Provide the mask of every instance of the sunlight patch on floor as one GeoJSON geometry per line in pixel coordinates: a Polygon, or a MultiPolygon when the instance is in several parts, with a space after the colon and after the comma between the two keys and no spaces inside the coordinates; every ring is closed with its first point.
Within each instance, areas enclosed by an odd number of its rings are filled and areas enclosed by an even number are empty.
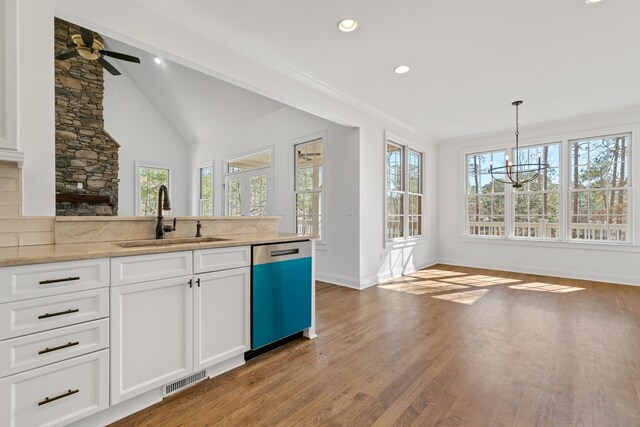
{"type": "Polygon", "coordinates": [[[468,291],[442,295],[432,296],[434,298],[468,305],[472,305],[482,298],[485,294],[489,292],[489,289],[478,289],[476,290],[468,291]]]}
{"type": "Polygon", "coordinates": [[[584,290],[585,288],[574,287],[555,284],[551,284],[538,282],[534,282],[532,283],[528,283],[517,285],[508,286],[512,289],[525,290],[542,292],[561,293],[566,293],[584,290]]]}
{"type": "Polygon", "coordinates": [[[465,277],[449,278],[441,279],[442,281],[452,283],[472,286],[479,287],[499,285],[502,285],[521,282],[519,281],[521,280],[481,275],[470,275],[465,277]]]}
{"type": "Polygon", "coordinates": [[[415,281],[408,283],[391,283],[377,286],[380,288],[417,295],[421,295],[469,288],[470,287],[461,285],[444,283],[436,281],[423,280],[421,281],[415,281]]]}

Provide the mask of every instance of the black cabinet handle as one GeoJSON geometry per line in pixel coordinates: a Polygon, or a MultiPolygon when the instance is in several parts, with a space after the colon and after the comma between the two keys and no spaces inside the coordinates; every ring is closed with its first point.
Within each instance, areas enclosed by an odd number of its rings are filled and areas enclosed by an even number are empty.
{"type": "Polygon", "coordinates": [[[48,347],[43,350],[39,351],[39,355],[67,348],[74,346],[79,345],[79,341],[75,341],[77,342],[69,342],[66,344],[50,348],[48,347]]]}
{"type": "Polygon", "coordinates": [[[79,389],[74,389],[76,390],[69,389],[67,392],[51,398],[47,397],[43,400],[38,403],[38,407],[39,406],[50,403],[57,400],[70,396],[74,394],[79,393],[79,389]]]}
{"type": "Polygon", "coordinates": [[[58,316],[74,313],[79,312],[79,309],[70,309],[68,310],[59,312],[51,313],[46,313],[43,315],[38,316],[38,319],[43,319],[58,316]]]}
{"type": "Polygon", "coordinates": [[[199,277],[196,281],[198,287],[200,287],[200,279],[199,277]]]}
{"type": "Polygon", "coordinates": [[[190,279],[188,282],[190,288],[192,288],[193,283],[193,279],[190,279]]]}
{"type": "Polygon", "coordinates": [[[75,276],[77,277],[69,277],[65,278],[57,279],[44,280],[39,282],[40,285],[50,284],[63,282],[80,280],[80,277],[75,276]]]}

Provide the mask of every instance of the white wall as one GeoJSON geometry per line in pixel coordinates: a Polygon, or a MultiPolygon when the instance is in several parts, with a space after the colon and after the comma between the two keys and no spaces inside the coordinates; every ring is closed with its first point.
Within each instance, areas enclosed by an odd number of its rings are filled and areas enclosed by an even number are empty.
{"type": "MultiPolygon", "coordinates": [[[[439,211],[439,257],[444,263],[492,268],[514,271],[633,284],[640,285],[640,266],[637,261],[640,254],[640,182],[639,178],[640,164],[640,155],[638,134],[633,135],[632,150],[633,210],[634,245],[630,246],[559,242],[490,241],[480,238],[463,238],[464,220],[464,153],[482,150],[486,147],[513,147],[512,130],[449,141],[443,141],[439,147],[438,161],[440,166],[438,180],[440,186],[439,211]]],[[[602,135],[615,132],[640,131],[640,108],[634,108],[525,127],[521,128],[522,145],[526,145],[602,135]]],[[[566,168],[566,158],[561,165],[566,168]]]]}
{"type": "MultiPolygon", "coordinates": [[[[193,145],[192,162],[193,201],[197,199],[197,164],[207,161],[214,160],[214,209],[216,215],[223,215],[223,160],[267,147],[273,148],[273,214],[283,217],[278,226],[281,232],[294,232],[294,202],[293,191],[294,169],[294,153],[292,140],[323,131],[327,132],[326,148],[325,199],[327,212],[325,228],[327,245],[317,245],[317,274],[320,279],[358,287],[358,232],[357,219],[358,191],[358,129],[346,127],[290,107],[286,107],[205,141],[193,145]]],[[[196,212],[196,204],[192,203],[192,214],[196,212]]]]}
{"type": "Polygon", "coordinates": [[[104,116],[105,130],[120,144],[119,157],[119,216],[135,216],[135,161],[149,162],[171,168],[170,196],[172,204],[171,215],[187,215],[189,195],[188,188],[188,145],[127,75],[113,76],[105,72],[104,116]]]}
{"type": "Polygon", "coordinates": [[[54,39],[53,0],[19,0],[18,5],[18,126],[18,149],[24,152],[23,183],[23,215],[55,215],[55,134],[54,101],[54,57],[52,50],[54,39]]]}

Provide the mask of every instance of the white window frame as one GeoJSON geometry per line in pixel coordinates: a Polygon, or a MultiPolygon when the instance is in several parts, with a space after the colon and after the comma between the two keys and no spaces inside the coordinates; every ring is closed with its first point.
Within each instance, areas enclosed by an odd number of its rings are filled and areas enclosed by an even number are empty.
{"type": "Polygon", "coordinates": [[[212,191],[211,200],[211,216],[215,216],[214,208],[215,204],[214,199],[215,201],[215,175],[215,169],[213,159],[212,161],[204,162],[197,165],[197,192],[196,196],[197,202],[197,216],[204,216],[202,212],[202,169],[211,167],[211,187],[212,191]]]}
{"type": "MultiPolygon", "coordinates": [[[[460,167],[459,173],[461,177],[459,190],[462,194],[465,208],[460,210],[459,219],[461,240],[465,242],[485,242],[490,241],[494,243],[526,246],[578,248],[588,250],[600,250],[605,248],[616,251],[623,251],[640,252],[640,240],[636,232],[636,224],[640,223],[640,198],[637,193],[640,189],[640,174],[633,173],[633,168],[640,164],[640,150],[636,149],[636,136],[640,134],[640,123],[629,125],[603,128],[586,131],[573,131],[561,134],[521,141],[520,148],[550,144],[561,143],[561,221],[563,226],[561,239],[514,238],[510,233],[502,237],[497,237],[469,235],[467,231],[467,212],[466,201],[467,193],[466,156],[469,154],[500,150],[510,150],[514,148],[512,141],[495,144],[477,145],[467,148],[463,146],[459,151],[460,167]],[[570,141],[581,140],[619,134],[630,134],[629,151],[629,161],[632,167],[629,171],[629,178],[630,186],[628,203],[629,207],[629,240],[625,242],[590,240],[578,240],[570,239],[571,228],[570,207],[570,178],[569,174],[571,167],[569,155],[570,141]]],[[[513,213],[513,191],[507,191],[506,196],[507,209],[513,213]]],[[[506,219],[508,229],[512,230],[511,222],[513,215],[509,215],[506,219]]]]}
{"type": "MultiPolygon", "coordinates": [[[[274,189],[273,171],[276,163],[274,154],[275,150],[273,145],[271,145],[224,158],[222,162],[223,172],[221,185],[222,187],[223,207],[222,214],[228,217],[228,206],[227,185],[227,181],[234,176],[241,176],[245,174],[251,174],[256,171],[264,171],[267,179],[267,208],[266,216],[273,215],[274,195],[273,187],[274,189]],[[233,160],[269,151],[271,154],[271,162],[270,166],[228,173],[228,163],[233,160]]],[[[244,189],[244,179],[243,179],[241,184],[244,189]]]]}
{"type": "MultiPolygon", "coordinates": [[[[507,191],[507,186],[505,183],[505,191],[500,193],[492,193],[488,196],[493,197],[504,195],[504,228],[505,226],[504,236],[489,235],[473,234],[469,233],[469,225],[468,220],[470,215],[468,202],[469,196],[469,181],[467,157],[470,156],[474,156],[503,151],[506,157],[510,150],[503,148],[494,148],[490,149],[465,153],[464,158],[464,186],[465,206],[463,210],[465,215],[464,224],[465,229],[464,234],[465,236],[470,238],[491,239],[502,239],[509,235],[512,228],[512,221],[509,214],[509,200],[512,193],[511,191],[507,191]]],[[[477,193],[478,197],[482,193],[477,193]]]]}
{"type": "MultiPolygon", "coordinates": [[[[601,134],[579,138],[572,138],[567,141],[567,146],[568,178],[567,191],[568,195],[567,200],[566,236],[566,241],[574,243],[598,244],[602,243],[606,244],[631,245],[634,243],[634,235],[633,230],[634,220],[633,210],[634,179],[633,166],[635,165],[634,152],[633,143],[634,135],[632,131],[615,133],[601,134]],[[628,233],[627,231],[628,239],[625,241],[603,240],[589,239],[573,239],[571,231],[573,226],[571,210],[570,204],[572,199],[573,188],[571,186],[571,175],[573,174],[571,148],[574,143],[590,141],[594,139],[619,136],[628,136],[627,158],[628,158],[627,164],[628,186],[625,188],[628,192],[628,210],[627,215],[628,233]]],[[[607,187],[600,190],[609,190],[607,187]]],[[[590,188],[588,191],[594,191],[590,188]]]]}
{"type": "Polygon", "coordinates": [[[426,240],[427,236],[427,220],[426,209],[427,203],[426,179],[427,171],[426,167],[427,163],[427,152],[406,139],[385,130],[384,146],[383,149],[384,174],[383,178],[384,182],[383,207],[383,239],[385,248],[389,244],[426,240]],[[404,236],[391,239],[387,237],[387,199],[388,187],[387,178],[388,174],[387,149],[387,145],[393,145],[402,148],[403,156],[403,198],[403,230],[404,236]],[[421,172],[420,181],[422,193],[410,193],[408,187],[408,151],[410,150],[421,154],[421,172]],[[421,194],[421,209],[422,213],[421,230],[421,234],[414,236],[408,236],[409,224],[409,194],[421,194]]]}
{"type": "Polygon", "coordinates": [[[327,176],[327,166],[328,146],[327,139],[328,133],[326,129],[315,133],[291,140],[290,143],[290,151],[293,156],[293,199],[292,222],[293,233],[297,232],[297,193],[317,192],[321,194],[321,201],[322,199],[320,214],[321,218],[320,229],[320,239],[315,243],[326,245],[328,244],[327,233],[327,176]],[[323,160],[322,190],[298,191],[297,186],[297,148],[298,146],[319,141],[322,140],[323,160]]]}
{"type": "Polygon", "coordinates": [[[135,180],[135,216],[142,216],[140,210],[140,169],[143,168],[164,169],[168,170],[168,180],[167,184],[169,199],[172,200],[172,187],[171,183],[172,179],[172,171],[173,167],[167,164],[161,163],[142,161],[134,161],[135,168],[134,172],[135,180]]]}
{"type": "MultiPolygon", "coordinates": [[[[538,144],[530,144],[518,146],[521,149],[525,149],[558,145],[559,147],[559,171],[560,175],[559,190],[558,189],[560,207],[559,230],[559,234],[558,238],[515,236],[515,228],[516,220],[515,216],[516,200],[516,191],[512,189],[512,191],[508,191],[510,200],[511,209],[509,221],[505,217],[505,221],[510,222],[510,225],[507,233],[510,238],[527,241],[548,241],[552,242],[563,241],[565,235],[566,227],[565,214],[567,209],[564,209],[565,199],[564,190],[565,184],[563,180],[565,170],[571,166],[563,164],[566,161],[563,148],[563,141],[554,141],[538,144]]],[[[516,150],[514,146],[511,149],[511,158],[516,160],[516,150]]],[[[555,191],[534,191],[533,193],[541,194],[546,193],[548,194],[555,191]]],[[[528,192],[521,192],[524,194],[530,193],[528,192]]]]}

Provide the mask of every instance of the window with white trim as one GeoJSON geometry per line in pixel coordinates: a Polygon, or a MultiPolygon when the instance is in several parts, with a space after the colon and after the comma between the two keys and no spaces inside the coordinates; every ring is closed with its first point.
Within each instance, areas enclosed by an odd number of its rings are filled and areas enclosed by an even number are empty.
{"type": "Polygon", "coordinates": [[[324,221],[323,215],[325,168],[324,163],[325,156],[324,138],[318,138],[313,140],[294,145],[295,161],[295,181],[294,186],[295,208],[295,231],[299,234],[319,235],[321,240],[324,234],[324,221]]]}
{"type": "Polygon", "coordinates": [[[466,194],[466,234],[472,236],[487,236],[500,237],[505,236],[505,204],[505,185],[493,179],[489,171],[491,164],[495,167],[500,167],[505,165],[506,150],[498,150],[496,151],[468,154],[466,158],[467,189],[466,194]]]}
{"type": "Polygon", "coordinates": [[[208,162],[208,163],[200,165],[199,170],[199,188],[198,195],[199,199],[198,208],[198,215],[203,216],[208,216],[213,215],[214,210],[213,209],[213,162],[208,162]]]}
{"type": "Polygon", "coordinates": [[[424,236],[424,154],[387,138],[386,144],[385,173],[385,240],[391,240],[424,236]]]}
{"type": "Polygon", "coordinates": [[[153,216],[157,215],[158,195],[159,187],[164,184],[170,190],[170,182],[171,168],[149,166],[142,164],[137,164],[136,195],[137,202],[136,209],[136,216],[153,216]]]}
{"type": "Polygon", "coordinates": [[[272,186],[272,148],[266,148],[224,161],[224,184],[225,214],[229,216],[265,216],[270,214],[272,207],[273,190],[272,186]]]}
{"type": "Polygon", "coordinates": [[[619,134],[570,141],[570,155],[571,161],[570,180],[571,184],[570,198],[571,226],[570,239],[580,241],[604,241],[631,242],[629,197],[631,188],[630,174],[631,168],[630,144],[631,134],[619,134]]]}
{"type": "Polygon", "coordinates": [[[519,148],[518,153],[513,152],[518,164],[538,164],[538,157],[543,164],[548,164],[549,168],[542,171],[539,177],[532,181],[524,184],[522,188],[514,189],[514,219],[512,236],[520,238],[551,239],[561,239],[561,190],[560,159],[561,143],[548,144],[524,147],[519,148]]]}

